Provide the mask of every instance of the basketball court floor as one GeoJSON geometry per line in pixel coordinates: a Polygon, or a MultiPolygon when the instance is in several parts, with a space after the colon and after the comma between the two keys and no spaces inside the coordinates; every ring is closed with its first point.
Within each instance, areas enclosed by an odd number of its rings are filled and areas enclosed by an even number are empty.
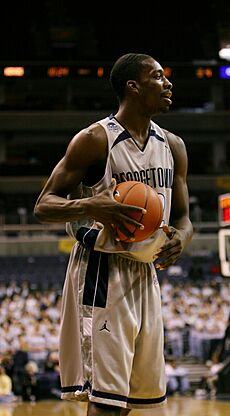
{"type": "MultiPolygon", "coordinates": [[[[133,410],[130,414],[130,416],[205,416],[230,416],[230,401],[209,400],[203,399],[197,399],[189,397],[170,397],[167,404],[164,409],[157,408],[157,409],[145,411],[141,411],[133,410]]],[[[33,403],[24,402],[16,404],[0,404],[0,416],[76,416],[86,416],[86,405],[81,403],[63,401],[59,400],[52,401],[48,400],[46,400],[33,403]]]]}

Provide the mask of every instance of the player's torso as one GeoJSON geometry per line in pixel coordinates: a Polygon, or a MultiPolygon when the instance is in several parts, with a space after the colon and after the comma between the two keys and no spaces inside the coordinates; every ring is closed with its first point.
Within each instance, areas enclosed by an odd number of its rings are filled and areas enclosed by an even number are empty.
{"type": "Polygon", "coordinates": [[[128,131],[123,128],[115,118],[107,118],[98,122],[103,126],[106,132],[108,140],[108,155],[104,177],[92,188],[94,193],[98,192],[105,188],[110,184],[112,177],[114,177],[118,183],[129,180],[134,180],[143,182],[151,186],[156,189],[162,201],[164,209],[164,222],[168,223],[170,211],[172,186],[173,180],[173,159],[167,138],[164,132],[159,126],[152,122],[149,131],[149,136],[142,150],[131,136],[128,131]]]}

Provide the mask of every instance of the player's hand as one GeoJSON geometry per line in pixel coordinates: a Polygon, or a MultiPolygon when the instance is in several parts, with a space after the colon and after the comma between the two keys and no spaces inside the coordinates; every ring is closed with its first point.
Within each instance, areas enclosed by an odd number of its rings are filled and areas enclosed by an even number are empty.
{"type": "Polygon", "coordinates": [[[182,233],[178,230],[171,226],[165,225],[163,225],[163,230],[166,234],[167,238],[165,243],[156,254],[157,258],[155,267],[160,270],[164,270],[168,268],[169,266],[173,265],[181,254],[183,250],[183,237],[182,233]]]}
{"type": "Polygon", "coordinates": [[[129,205],[123,204],[116,201],[114,197],[114,193],[116,186],[116,180],[112,179],[110,186],[105,190],[101,192],[93,197],[89,199],[89,203],[87,207],[87,214],[105,226],[111,229],[115,237],[114,226],[118,227],[121,232],[129,238],[133,238],[133,234],[127,229],[126,224],[130,224],[143,230],[143,225],[132,218],[130,216],[131,213],[136,212],[146,213],[146,210],[140,207],[129,205]]]}

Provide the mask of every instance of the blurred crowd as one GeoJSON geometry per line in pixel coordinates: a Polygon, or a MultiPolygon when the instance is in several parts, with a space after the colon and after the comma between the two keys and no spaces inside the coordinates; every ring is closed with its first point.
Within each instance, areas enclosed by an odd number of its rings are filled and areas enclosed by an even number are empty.
{"type": "Polygon", "coordinates": [[[28,282],[24,282],[20,286],[14,281],[9,284],[2,283],[0,287],[0,364],[11,381],[11,389],[8,383],[8,397],[5,396],[2,400],[12,400],[12,394],[23,399],[32,401],[41,398],[45,398],[60,397],[59,363],[58,362],[58,337],[60,318],[61,296],[55,287],[45,290],[32,290],[28,282]]]}
{"type": "Polygon", "coordinates": [[[163,313],[166,339],[166,356],[168,351],[175,357],[179,358],[185,355],[194,357],[203,362],[209,360],[224,336],[226,328],[229,324],[230,304],[230,282],[226,279],[215,279],[197,282],[193,282],[185,280],[175,284],[175,280],[164,279],[161,283],[163,313]]]}
{"type": "MultiPolygon", "coordinates": [[[[53,287],[43,289],[30,286],[28,282],[19,283],[12,281],[8,283],[2,282],[0,286],[0,401],[14,400],[14,397],[32,401],[42,398],[60,398],[60,382],[58,356],[58,343],[61,303],[61,288],[53,287]]],[[[184,357],[194,357],[198,362],[205,363],[218,356],[217,361],[221,362],[230,355],[230,338],[226,334],[229,327],[230,305],[230,282],[226,279],[213,279],[209,281],[194,282],[188,279],[181,280],[162,278],[161,282],[162,304],[165,332],[165,345],[166,367],[169,384],[168,389],[184,392],[189,389],[187,375],[183,368],[177,369],[176,361],[184,357]]]]}

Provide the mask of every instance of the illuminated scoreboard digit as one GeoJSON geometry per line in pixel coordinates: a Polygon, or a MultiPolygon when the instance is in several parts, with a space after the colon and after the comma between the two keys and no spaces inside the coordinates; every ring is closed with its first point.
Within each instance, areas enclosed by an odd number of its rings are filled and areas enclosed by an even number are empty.
{"type": "Polygon", "coordinates": [[[218,209],[219,225],[222,227],[230,226],[230,193],[225,194],[219,195],[218,200],[218,209]]]}

